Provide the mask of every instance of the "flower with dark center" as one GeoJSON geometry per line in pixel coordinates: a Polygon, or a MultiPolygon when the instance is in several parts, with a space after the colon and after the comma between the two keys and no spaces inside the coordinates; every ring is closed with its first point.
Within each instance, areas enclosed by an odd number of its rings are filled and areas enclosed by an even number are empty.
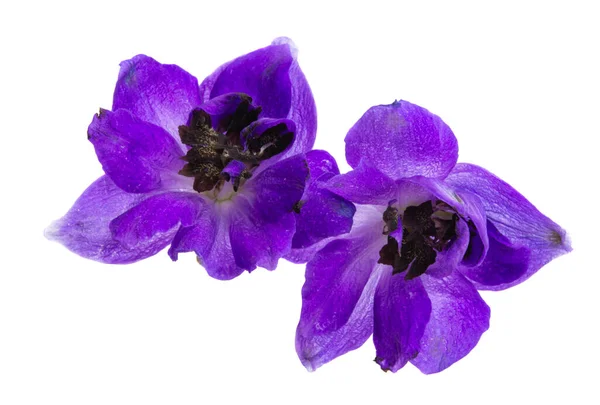
{"type": "Polygon", "coordinates": [[[351,128],[346,138],[346,158],[354,170],[331,178],[321,187],[357,204],[353,226],[349,233],[317,242],[319,250],[306,266],[306,281],[302,290],[302,309],[296,337],[297,354],[310,371],[351,350],[358,348],[372,335],[376,351],[376,361],[383,370],[397,371],[409,361],[425,373],[434,373],[445,369],[468,354],[488,328],[490,311],[476,290],[502,290],[523,282],[551,260],[571,250],[565,231],[538,210],[511,186],[484,169],[470,164],[457,164],[458,150],[457,141],[449,127],[440,118],[422,108],[403,100],[389,105],[373,107],[351,128]]]}
{"type": "Polygon", "coordinates": [[[131,263],[153,255],[170,245],[169,254],[176,261],[179,253],[193,251],[212,277],[231,280],[245,270],[251,271],[258,266],[273,270],[282,256],[350,229],[354,206],[331,192],[309,193],[309,189],[318,189],[322,172],[339,173],[331,156],[321,151],[311,151],[316,132],[316,111],[311,91],[296,59],[296,50],[289,39],[279,38],[271,45],[235,59],[221,66],[199,85],[197,79],[176,65],[164,65],[142,54],[122,63],[114,95],[112,111],[101,109],[89,125],[88,134],[105,174],[88,187],[67,214],[46,230],[46,235],[81,256],[106,263],[131,263]],[[324,224],[326,229],[306,232],[306,223],[324,224]],[[322,207],[321,211],[300,208],[304,203],[309,207],[316,204],[322,207]],[[294,235],[298,226],[305,240],[295,241],[294,235]],[[320,216],[324,211],[333,219],[326,223],[320,216]]]}

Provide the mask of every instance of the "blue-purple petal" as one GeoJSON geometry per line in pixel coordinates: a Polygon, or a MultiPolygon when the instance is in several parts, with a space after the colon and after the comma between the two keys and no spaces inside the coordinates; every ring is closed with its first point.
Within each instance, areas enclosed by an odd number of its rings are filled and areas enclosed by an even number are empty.
{"type": "Polygon", "coordinates": [[[357,319],[358,314],[372,318],[372,313],[366,314],[367,308],[357,306],[371,305],[374,284],[369,286],[370,292],[365,297],[365,291],[375,268],[379,257],[378,251],[387,239],[374,225],[380,218],[381,213],[367,206],[359,214],[361,221],[357,222],[349,234],[330,242],[309,261],[306,268],[306,280],[302,290],[302,309],[296,336],[298,354],[305,365],[315,368],[343,353],[357,347],[354,343],[333,340],[351,338],[356,344],[358,336],[368,337],[372,329],[372,320],[357,319]],[[364,329],[353,331],[349,326],[358,322],[364,329]],[[344,330],[338,334],[334,332],[344,330]]]}
{"type": "Polygon", "coordinates": [[[278,259],[289,252],[295,227],[293,208],[302,196],[308,173],[307,163],[302,154],[279,162],[263,170],[243,184],[230,201],[207,202],[208,210],[195,226],[183,226],[176,235],[169,252],[172,259],[177,261],[178,253],[192,251],[196,253],[201,263],[212,277],[225,280],[235,278],[245,270],[251,271],[258,266],[273,270],[276,266],[278,259]]]}
{"type": "Polygon", "coordinates": [[[479,289],[486,289],[496,286],[509,284],[521,278],[527,271],[529,266],[531,251],[527,248],[523,246],[516,246],[498,231],[491,221],[488,221],[487,228],[489,240],[489,248],[483,262],[477,266],[473,267],[460,266],[459,271],[475,284],[479,289]]]}
{"type": "Polygon", "coordinates": [[[309,166],[310,174],[310,180],[311,184],[315,182],[322,183],[334,176],[340,174],[340,172],[336,161],[331,154],[326,151],[316,149],[308,152],[304,155],[309,166]]]}
{"type": "Polygon", "coordinates": [[[436,197],[455,209],[462,219],[468,222],[471,235],[468,249],[463,259],[462,264],[466,266],[475,266],[482,263],[489,247],[486,214],[484,207],[478,196],[465,190],[455,190],[444,182],[438,179],[417,176],[412,178],[403,180],[398,183],[402,184],[413,183],[423,187],[436,197]]]}
{"type": "Polygon", "coordinates": [[[246,168],[246,165],[242,162],[237,160],[233,160],[229,162],[221,172],[222,175],[226,175],[225,178],[229,181],[235,182],[241,178],[242,174],[246,168]]]}
{"type": "MultiPolygon", "coordinates": [[[[234,114],[242,102],[249,101],[248,96],[242,93],[227,93],[206,101],[194,110],[202,110],[210,116],[211,122],[211,126],[219,132],[223,133],[227,131],[230,122],[234,114]]],[[[252,110],[256,109],[251,104],[247,109],[252,110]]],[[[190,124],[189,119],[186,125],[190,124]]]]}
{"type": "Polygon", "coordinates": [[[285,150],[293,145],[295,135],[296,127],[295,123],[291,120],[287,119],[262,118],[248,125],[241,133],[240,136],[241,145],[246,149],[254,149],[253,144],[259,142],[259,140],[268,130],[270,136],[275,135],[279,138],[291,134],[289,142],[286,148],[278,154],[269,159],[269,162],[273,162],[281,159],[285,154],[285,150]]]}
{"type": "Polygon", "coordinates": [[[512,281],[490,286],[477,285],[480,289],[502,290],[523,282],[530,277],[549,261],[572,250],[566,232],[558,225],[539,211],[523,196],[508,184],[483,168],[470,164],[458,164],[446,180],[447,184],[459,191],[463,190],[477,195],[480,199],[488,218],[496,228],[500,234],[507,238],[514,247],[526,247],[530,252],[528,268],[521,276],[512,281]]]}
{"type": "Polygon", "coordinates": [[[323,239],[335,236],[349,232],[352,226],[352,219],[356,211],[355,206],[347,200],[319,187],[314,187],[306,197],[306,201],[300,209],[296,226],[296,231],[293,241],[293,247],[296,249],[306,248],[323,239]]]}
{"type": "Polygon", "coordinates": [[[220,280],[230,280],[240,275],[245,270],[237,265],[231,247],[228,217],[221,215],[217,212],[218,208],[210,205],[210,209],[206,214],[201,216],[195,225],[187,227],[181,227],[175,236],[169,250],[169,254],[172,260],[177,260],[179,253],[188,252],[193,252],[197,255],[199,263],[204,266],[210,276],[220,280]]]}
{"type": "Polygon", "coordinates": [[[293,212],[279,218],[277,222],[264,222],[250,201],[243,198],[235,202],[236,207],[230,211],[230,226],[229,231],[232,251],[237,265],[247,271],[252,271],[258,266],[271,270],[275,270],[279,259],[290,251],[295,227],[295,220],[293,212]]]}
{"type": "Polygon", "coordinates": [[[338,239],[331,242],[314,257],[306,266],[306,281],[302,290],[303,303],[299,330],[303,331],[305,335],[327,333],[340,328],[347,322],[378,260],[377,250],[373,249],[370,241],[363,238],[357,239],[338,239]]]}
{"type": "Polygon", "coordinates": [[[301,205],[296,212],[296,232],[294,236],[292,248],[297,249],[306,248],[324,239],[349,232],[352,226],[352,219],[356,210],[353,204],[345,199],[322,188],[323,182],[339,173],[335,160],[329,153],[319,150],[307,152],[306,157],[310,173],[310,177],[302,199],[301,205]]]}
{"type": "Polygon", "coordinates": [[[220,95],[233,92],[241,92],[250,95],[253,100],[253,104],[262,107],[263,117],[276,118],[289,118],[297,124],[296,138],[295,142],[285,154],[286,157],[305,152],[311,149],[316,135],[316,109],[312,93],[304,75],[298,64],[296,57],[296,50],[292,42],[285,38],[279,38],[274,41],[272,45],[257,50],[228,62],[221,66],[203,81],[200,87],[201,99],[205,101],[220,95]]]}
{"type": "Polygon", "coordinates": [[[336,358],[363,345],[373,332],[373,310],[374,292],[383,270],[383,266],[377,265],[368,280],[346,323],[338,329],[325,333],[315,334],[307,333],[299,324],[296,335],[296,351],[302,363],[309,371],[313,371],[336,358]]]}
{"type": "Polygon", "coordinates": [[[179,158],[184,155],[176,140],[160,127],[141,120],[126,110],[121,109],[114,112],[101,110],[99,114],[95,115],[88,129],[88,137],[94,146],[99,160],[105,172],[119,187],[128,192],[135,193],[144,193],[161,188],[164,179],[176,173],[183,165],[179,158]]]}
{"type": "Polygon", "coordinates": [[[121,108],[129,110],[132,114],[145,121],[159,126],[167,130],[175,139],[179,141],[178,130],[179,125],[185,125],[192,110],[201,104],[198,82],[196,78],[176,65],[162,64],[145,55],[137,55],[131,59],[121,62],[121,67],[113,98],[113,112],[121,108]]]}
{"type": "Polygon", "coordinates": [[[489,328],[490,309],[480,296],[475,287],[458,272],[453,271],[444,278],[437,278],[424,274],[420,278],[431,303],[431,313],[419,345],[419,354],[410,362],[426,374],[436,373],[445,369],[468,354],[478,342],[481,336],[489,328]]]}
{"type": "Polygon", "coordinates": [[[192,226],[206,210],[206,202],[200,195],[194,192],[167,192],[149,197],[111,221],[109,227],[115,240],[128,247],[133,247],[144,244],[164,234],[173,234],[180,226],[187,227],[192,226]]]}
{"type": "Polygon", "coordinates": [[[415,176],[443,178],[450,172],[456,163],[458,155],[458,146],[456,138],[448,126],[437,116],[423,108],[405,101],[397,101],[390,105],[375,106],[369,109],[350,130],[345,138],[346,146],[346,157],[349,164],[355,169],[362,160],[394,180],[415,176]]]}
{"type": "Polygon", "coordinates": [[[422,338],[431,313],[431,302],[423,285],[421,277],[407,280],[401,275],[393,275],[391,267],[388,267],[383,274],[375,291],[374,306],[374,324],[373,341],[376,348],[376,361],[384,371],[390,371],[395,372],[401,368],[410,360],[414,359],[419,353],[422,338]]]}
{"type": "Polygon", "coordinates": [[[330,237],[321,240],[307,247],[303,248],[294,248],[293,245],[291,250],[284,256],[285,259],[293,263],[300,264],[306,263],[309,261],[321,250],[330,242],[336,239],[335,237],[330,237]]]}
{"type": "Polygon", "coordinates": [[[126,246],[113,238],[109,225],[112,220],[131,209],[148,197],[147,195],[127,193],[115,185],[113,181],[107,176],[102,176],[87,188],[64,217],[54,222],[45,232],[46,237],[62,244],[74,253],[86,258],[106,263],[117,264],[131,263],[151,256],[157,253],[167,246],[172,239],[175,231],[161,233],[150,239],[141,240],[139,244],[126,246]]]}
{"type": "Polygon", "coordinates": [[[292,212],[297,203],[301,200],[309,174],[308,166],[303,155],[297,155],[290,158],[280,161],[256,174],[245,183],[241,192],[244,194],[252,197],[260,219],[266,222],[276,222],[282,217],[292,212]]]}
{"type": "Polygon", "coordinates": [[[376,168],[362,161],[358,165],[355,169],[347,173],[333,177],[323,186],[328,190],[348,200],[358,204],[364,204],[387,205],[389,202],[397,197],[397,186],[395,182],[376,168]]]}

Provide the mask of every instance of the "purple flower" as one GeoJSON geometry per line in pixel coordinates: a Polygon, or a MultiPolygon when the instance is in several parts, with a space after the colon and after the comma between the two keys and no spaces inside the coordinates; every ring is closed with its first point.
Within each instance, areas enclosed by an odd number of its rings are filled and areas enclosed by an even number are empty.
{"type": "Polygon", "coordinates": [[[296,338],[297,354],[310,371],[351,350],[358,348],[372,335],[376,351],[375,361],[385,370],[397,371],[409,361],[426,374],[442,371],[469,353],[489,326],[490,310],[476,290],[502,290],[523,282],[549,261],[571,250],[565,231],[541,213],[526,199],[509,185],[484,169],[471,164],[456,164],[458,155],[457,141],[449,127],[439,118],[423,108],[401,100],[390,105],[372,107],[351,129],[346,138],[346,157],[353,171],[330,178],[323,187],[355,203],[357,208],[351,232],[331,241],[308,262],[302,294],[302,310],[296,338]]]}
{"type": "MultiPolygon", "coordinates": [[[[131,263],[154,255],[170,244],[169,255],[175,261],[181,252],[195,252],[210,275],[219,279],[231,279],[258,266],[273,270],[282,256],[290,253],[297,222],[310,221],[310,212],[298,214],[310,172],[319,173],[326,159],[317,159],[323,152],[311,150],[316,132],[316,109],[310,88],[297,62],[295,49],[291,41],[281,37],[271,45],[240,57],[221,66],[199,85],[197,79],[176,65],[164,65],[147,56],[139,55],[122,63],[114,95],[112,111],[101,110],[89,126],[88,137],[93,144],[105,174],[89,186],[66,215],[47,230],[45,234],[83,257],[107,263],[131,263]]],[[[326,237],[347,231],[351,228],[352,215],[328,227],[326,237]]],[[[312,233],[310,243],[314,243],[320,236],[312,233]]]]}

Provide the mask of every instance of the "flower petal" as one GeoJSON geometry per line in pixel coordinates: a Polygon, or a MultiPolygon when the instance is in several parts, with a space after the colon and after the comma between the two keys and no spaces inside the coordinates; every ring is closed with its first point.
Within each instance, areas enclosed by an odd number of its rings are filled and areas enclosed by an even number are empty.
{"type": "Polygon", "coordinates": [[[331,237],[323,239],[305,248],[293,248],[293,244],[291,250],[283,257],[287,260],[293,263],[300,264],[306,263],[309,261],[321,250],[329,243],[336,239],[335,237],[331,237]]]}
{"type": "MultiPolygon", "coordinates": [[[[320,336],[329,334],[344,327],[349,321],[360,299],[379,258],[378,252],[385,243],[386,238],[373,223],[381,221],[381,213],[367,206],[359,215],[364,219],[356,223],[351,232],[342,238],[334,240],[317,253],[306,266],[306,281],[302,289],[302,308],[300,320],[297,330],[297,345],[299,356],[307,361],[319,352],[320,336]]],[[[329,341],[329,337],[324,337],[325,341],[329,341]]]]}
{"type": "Polygon", "coordinates": [[[296,58],[296,50],[292,42],[285,38],[279,38],[274,41],[272,45],[249,53],[224,64],[204,80],[199,88],[203,101],[231,92],[242,92],[251,96],[255,105],[262,107],[263,117],[276,118],[289,118],[297,124],[296,140],[290,149],[286,152],[286,157],[311,150],[316,134],[316,109],[310,88],[300,68],[296,58]]]}
{"type": "Polygon", "coordinates": [[[102,109],[99,114],[95,115],[88,129],[88,138],[94,146],[99,160],[106,174],[122,189],[131,193],[143,193],[161,188],[163,180],[167,180],[183,166],[180,159],[184,154],[176,141],[161,127],[145,122],[134,116],[127,110],[120,109],[114,112],[102,109]]]}
{"type": "Polygon", "coordinates": [[[331,242],[323,249],[306,265],[306,282],[302,290],[303,306],[300,325],[309,333],[318,334],[326,333],[340,328],[347,322],[366,284],[378,258],[376,249],[371,248],[370,241],[362,239],[338,239],[331,242]]]}
{"type": "Polygon", "coordinates": [[[416,357],[420,349],[420,342],[431,313],[431,303],[420,277],[407,281],[403,275],[392,275],[392,268],[387,265],[387,270],[383,274],[375,291],[374,308],[374,328],[373,341],[376,348],[376,361],[384,371],[390,370],[394,373],[401,368],[410,360],[416,357]]]}
{"type": "Polygon", "coordinates": [[[229,233],[229,216],[225,213],[219,211],[223,207],[209,206],[209,210],[199,218],[198,222],[194,226],[186,227],[181,227],[175,236],[169,250],[169,254],[172,260],[176,261],[180,252],[195,252],[201,265],[204,266],[210,276],[220,280],[230,280],[240,275],[245,270],[237,264],[231,248],[231,243],[229,233]]]}
{"type": "Polygon", "coordinates": [[[295,220],[293,212],[283,216],[276,222],[262,222],[260,215],[248,200],[242,198],[235,202],[235,209],[231,209],[229,233],[233,255],[238,266],[248,271],[252,271],[258,266],[271,270],[275,270],[279,259],[290,251],[295,228],[295,220]]]}
{"type": "Polygon", "coordinates": [[[475,284],[475,286],[481,289],[488,289],[491,287],[510,283],[522,277],[527,271],[530,261],[531,251],[526,247],[514,245],[498,231],[491,221],[488,221],[487,228],[490,246],[484,260],[480,265],[473,267],[467,267],[463,266],[459,267],[459,271],[475,284]]]}
{"type": "Polygon", "coordinates": [[[109,226],[115,240],[128,247],[133,247],[147,243],[155,238],[159,238],[166,233],[173,236],[179,225],[186,227],[195,224],[199,217],[206,209],[206,204],[203,198],[197,193],[181,192],[168,192],[149,197],[119,216],[112,220],[109,226]]]}
{"type": "MultiPolygon", "coordinates": [[[[247,109],[245,111],[250,112],[256,110],[248,95],[241,93],[227,93],[208,100],[198,107],[193,111],[202,110],[210,117],[211,126],[219,132],[223,133],[227,131],[236,112],[242,103],[244,103],[247,109]]],[[[190,118],[187,123],[188,126],[191,125],[191,121],[192,114],[190,114],[190,118]]]]}
{"type": "Polygon", "coordinates": [[[345,138],[346,146],[346,157],[349,164],[355,169],[362,159],[394,180],[418,175],[443,178],[450,172],[456,163],[458,155],[458,147],[457,140],[448,126],[437,116],[423,108],[405,101],[397,101],[390,105],[375,106],[369,109],[350,130],[345,138]]]}
{"type": "Polygon", "coordinates": [[[83,257],[106,263],[118,264],[131,263],[152,256],[167,246],[175,233],[168,232],[156,235],[154,238],[141,241],[138,245],[125,246],[113,238],[108,224],[114,219],[138,204],[148,197],[147,195],[126,193],[120,188],[107,176],[102,176],[87,188],[64,217],[54,222],[45,232],[47,238],[59,242],[73,252],[83,257]]]}
{"type": "Polygon", "coordinates": [[[448,177],[446,182],[457,190],[463,190],[475,194],[479,197],[489,219],[500,233],[506,237],[514,246],[526,248],[530,250],[529,264],[527,270],[520,277],[513,281],[491,286],[477,286],[484,289],[502,290],[523,282],[530,277],[548,262],[555,258],[571,251],[571,246],[565,231],[559,226],[539,211],[524,197],[508,184],[483,168],[469,164],[458,164],[448,177]]]}
{"type": "Polygon", "coordinates": [[[412,183],[420,185],[429,191],[437,198],[443,201],[455,209],[462,218],[468,222],[471,233],[469,247],[463,260],[463,264],[467,266],[473,266],[481,264],[484,259],[489,247],[488,233],[486,227],[487,222],[485,209],[478,196],[465,190],[456,191],[443,182],[437,179],[416,176],[412,178],[403,180],[399,183],[412,183]]]}
{"type": "Polygon", "coordinates": [[[272,164],[279,160],[286,155],[285,151],[292,146],[295,138],[296,125],[293,120],[285,119],[262,118],[252,123],[241,132],[240,137],[241,145],[246,149],[251,151],[256,154],[259,154],[261,160],[265,159],[269,159],[269,164],[272,164]]]}
{"type": "Polygon", "coordinates": [[[340,172],[336,161],[333,156],[326,151],[322,150],[311,150],[305,154],[306,159],[309,166],[311,183],[322,183],[334,176],[340,174],[340,172]]]}
{"type": "Polygon", "coordinates": [[[296,230],[292,246],[296,249],[306,248],[324,239],[349,232],[352,226],[352,219],[356,210],[352,203],[322,188],[323,182],[339,173],[335,160],[328,152],[317,150],[307,152],[306,157],[310,173],[309,181],[302,198],[302,204],[296,215],[296,230]]]}
{"type": "Polygon", "coordinates": [[[431,303],[431,314],[420,343],[420,350],[418,356],[411,360],[412,364],[419,368],[425,374],[435,373],[445,369],[468,354],[475,347],[481,336],[489,328],[490,309],[480,296],[475,287],[458,272],[454,271],[443,278],[436,278],[424,274],[420,278],[431,303]]]}
{"type": "Polygon", "coordinates": [[[397,187],[393,180],[375,168],[361,161],[355,169],[347,173],[331,178],[324,187],[330,191],[351,201],[358,204],[367,204],[386,205],[397,196],[397,187]]]}
{"type": "Polygon", "coordinates": [[[159,126],[167,130],[175,139],[179,141],[178,130],[179,125],[185,125],[193,108],[199,106],[201,102],[197,79],[176,65],[162,64],[145,55],[137,55],[131,59],[121,62],[121,67],[113,98],[113,112],[121,108],[129,110],[134,115],[145,121],[159,126]]]}
{"type": "Polygon", "coordinates": [[[306,197],[306,202],[301,207],[297,222],[296,231],[293,242],[293,248],[305,248],[325,238],[335,236],[349,232],[352,226],[352,219],[356,210],[355,206],[347,200],[319,187],[315,187],[306,197]]]}
{"type": "Polygon", "coordinates": [[[256,174],[246,182],[240,191],[241,193],[254,201],[254,204],[261,219],[266,222],[276,222],[285,215],[291,213],[297,203],[301,200],[309,173],[308,165],[303,155],[297,155],[290,158],[280,161],[256,174]]]}
{"type": "Polygon", "coordinates": [[[207,271],[214,278],[226,280],[236,277],[245,270],[252,270],[258,266],[274,269],[279,258],[290,250],[295,225],[292,209],[302,196],[308,173],[306,161],[301,154],[279,162],[258,173],[241,186],[234,199],[217,203],[211,203],[209,211],[197,225],[192,227],[182,227],[173,241],[169,254],[173,260],[177,260],[178,253],[193,251],[198,255],[207,271]]]}
{"type": "Polygon", "coordinates": [[[309,371],[313,371],[332,360],[363,345],[373,332],[373,308],[374,292],[382,272],[383,266],[377,265],[368,280],[346,323],[338,329],[327,333],[317,334],[306,333],[302,326],[302,319],[297,329],[296,338],[296,351],[302,363],[309,371]]]}

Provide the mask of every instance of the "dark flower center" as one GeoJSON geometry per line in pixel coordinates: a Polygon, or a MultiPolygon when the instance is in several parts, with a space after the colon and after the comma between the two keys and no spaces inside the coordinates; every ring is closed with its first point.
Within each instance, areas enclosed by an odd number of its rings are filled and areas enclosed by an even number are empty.
{"type": "Polygon", "coordinates": [[[387,244],[381,249],[379,263],[392,265],[394,275],[408,270],[404,278],[409,280],[421,275],[435,262],[437,253],[443,251],[456,235],[455,225],[458,217],[452,208],[443,202],[438,200],[434,203],[431,201],[427,201],[417,206],[408,206],[402,215],[398,214],[398,209],[390,205],[383,214],[384,227],[383,233],[388,236],[387,244]],[[402,239],[400,250],[397,239],[389,235],[398,229],[399,218],[402,224],[402,239]]]}
{"type": "Polygon", "coordinates": [[[274,125],[264,125],[257,131],[261,123],[258,117],[261,112],[261,108],[252,106],[252,98],[244,94],[238,94],[240,101],[232,114],[222,114],[216,119],[202,109],[197,109],[192,112],[189,125],[183,125],[179,127],[179,133],[182,143],[191,147],[183,158],[187,163],[178,173],[184,176],[194,178],[193,189],[199,192],[211,190],[215,188],[220,189],[227,180],[232,183],[234,191],[238,190],[241,182],[251,177],[254,169],[264,160],[284,151],[291,143],[294,135],[284,122],[274,125]]]}

